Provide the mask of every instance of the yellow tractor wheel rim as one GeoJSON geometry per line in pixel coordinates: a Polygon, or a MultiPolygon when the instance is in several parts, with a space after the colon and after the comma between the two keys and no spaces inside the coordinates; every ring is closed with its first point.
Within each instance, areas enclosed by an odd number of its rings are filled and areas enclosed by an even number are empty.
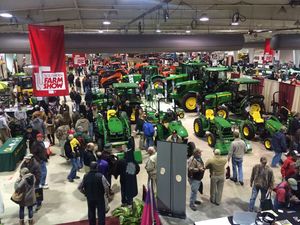
{"type": "Polygon", "coordinates": [[[211,145],[212,143],[212,137],[210,136],[208,136],[208,144],[211,145]]]}
{"type": "Polygon", "coordinates": [[[185,103],[185,105],[188,110],[195,110],[196,108],[196,98],[194,97],[191,97],[187,98],[187,99],[185,103]]]}
{"type": "Polygon", "coordinates": [[[244,127],[243,130],[243,134],[246,136],[250,135],[249,134],[249,128],[248,127],[244,127]]]}
{"type": "Polygon", "coordinates": [[[265,146],[268,150],[269,149],[271,148],[271,144],[270,140],[265,140],[265,146]]]}
{"type": "Polygon", "coordinates": [[[217,115],[218,113],[218,116],[225,118],[226,118],[226,114],[227,114],[225,110],[221,109],[222,110],[218,110],[217,115]]]}
{"type": "Polygon", "coordinates": [[[195,133],[198,133],[199,131],[199,124],[197,123],[194,124],[194,129],[195,133]]]}

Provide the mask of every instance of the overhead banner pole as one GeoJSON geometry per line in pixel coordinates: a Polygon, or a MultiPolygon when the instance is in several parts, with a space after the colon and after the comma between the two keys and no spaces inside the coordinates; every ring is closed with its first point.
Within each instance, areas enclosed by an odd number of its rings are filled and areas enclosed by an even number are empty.
{"type": "Polygon", "coordinates": [[[33,79],[33,92],[34,96],[42,97],[49,96],[64,96],[69,94],[66,76],[65,54],[64,43],[64,26],[50,26],[28,25],[30,46],[32,59],[33,73],[32,75],[33,79]]]}

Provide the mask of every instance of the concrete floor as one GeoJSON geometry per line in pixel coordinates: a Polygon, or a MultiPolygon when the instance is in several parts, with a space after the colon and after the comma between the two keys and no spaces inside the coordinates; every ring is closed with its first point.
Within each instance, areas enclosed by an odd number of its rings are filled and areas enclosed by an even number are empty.
{"type": "MultiPolygon", "coordinates": [[[[69,163],[63,158],[59,156],[59,149],[56,145],[52,149],[57,155],[51,157],[48,166],[48,175],[47,180],[50,188],[44,191],[45,198],[42,209],[33,215],[37,225],[48,225],[81,220],[87,218],[87,208],[85,198],[77,189],[80,180],[77,180],[73,183],[69,183],[66,178],[70,168],[69,163]]],[[[209,174],[207,171],[203,179],[204,189],[204,196],[197,196],[203,203],[199,206],[197,211],[193,211],[188,207],[189,203],[190,186],[187,183],[186,204],[186,212],[187,218],[184,220],[166,217],[162,217],[163,224],[193,224],[194,221],[198,221],[232,215],[234,211],[242,211],[247,210],[249,200],[251,193],[249,182],[252,167],[259,162],[260,156],[266,156],[270,163],[273,153],[266,150],[260,142],[252,142],[253,152],[245,156],[244,161],[244,177],[245,183],[243,187],[228,180],[225,182],[222,202],[219,207],[211,204],[209,200],[209,174]]],[[[10,200],[13,190],[14,181],[18,178],[18,170],[11,172],[4,172],[0,173],[0,189],[4,198],[5,210],[5,214],[1,217],[5,225],[11,225],[18,224],[18,206],[10,200]]],[[[186,115],[183,122],[189,132],[189,140],[195,142],[196,146],[203,150],[203,160],[205,161],[213,156],[212,150],[207,144],[205,140],[198,139],[193,133],[193,122],[196,115],[192,113],[186,115]]],[[[113,179],[113,189],[116,193],[114,199],[110,204],[111,210],[120,205],[120,190],[119,181],[113,179]]],[[[138,179],[139,193],[137,197],[141,198],[143,184],[147,183],[147,175],[144,168],[144,164],[141,164],[141,171],[138,175],[138,179]]],[[[280,171],[277,167],[274,171],[276,179],[276,183],[280,182],[280,171]]],[[[80,171],[79,176],[83,177],[84,173],[80,171]]],[[[148,156],[144,153],[144,159],[148,156]]]]}

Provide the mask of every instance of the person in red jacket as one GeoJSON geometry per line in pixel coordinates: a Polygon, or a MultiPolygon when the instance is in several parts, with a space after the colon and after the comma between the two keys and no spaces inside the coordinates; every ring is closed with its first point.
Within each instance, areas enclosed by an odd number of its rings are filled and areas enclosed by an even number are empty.
{"type": "Polygon", "coordinates": [[[281,170],[282,178],[286,180],[291,177],[295,175],[296,174],[296,170],[295,163],[299,157],[300,155],[296,150],[292,151],[291,150],[290,154],[284,162],[282,166],[281,165],[281,170]]]}

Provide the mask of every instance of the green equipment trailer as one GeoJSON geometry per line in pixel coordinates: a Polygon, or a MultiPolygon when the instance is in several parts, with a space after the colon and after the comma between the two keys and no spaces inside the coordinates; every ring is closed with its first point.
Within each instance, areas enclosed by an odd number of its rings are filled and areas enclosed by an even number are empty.
{"type": "MultiPolygon", "coordinates": [[[[219,149],[222,155],[225,155],[229,153],[231,142],[234,140],[232,124],[227,120],[222,117],[213,115],[216,113],[211,109],[206,110],[206,115],[200,114],[200,116],[194,120],[193,129],[194,127],[194,132],[197,137],[202,137],[206,136],[207,140],[209,146],[215,149],[219,149]]],[[[252,151],[252,147],[249,141],[244,140],[247,148],[247,152],[252,151]]]]}

